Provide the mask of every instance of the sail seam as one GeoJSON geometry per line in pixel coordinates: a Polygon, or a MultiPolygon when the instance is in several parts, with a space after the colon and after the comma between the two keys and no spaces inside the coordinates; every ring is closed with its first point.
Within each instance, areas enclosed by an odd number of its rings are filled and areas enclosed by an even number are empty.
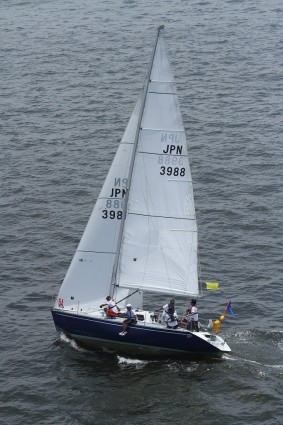
{"type": "Polygon", "coordinates": [[[161,129],[149,128],[141,127],[140,130],[158,131],[167,132],[181,132],[185,133],[185,130],[183,129],[179,130],[181,129],[161,129]]]}
{"type": "Polygon", "coordinates": [[[182,220],[191,221],[195,221],[195,218],[182,217],[170,216],[157,215],[149,214],[136,213],[128,211],[128,214],[133,215],[141,216],[146,217],[153,217],[158,218],[173,219],[182,220]]]}
{"type": "MultiPolygon", "coordinates": [[[[175,156],[181,157],[188,158],[188,157],[187,153],[186,155],[181,155],[183,154],[178,155],[163,153],[148,152],[144,151],[138,151],[137,153],[152,155],[161,156],[168,156],[177,157],[175,156]]],[[[186,181],[188,181],[187,179],[186,181]]]]}
{"type": "Polygon", "coordinates": [[[163,92],[149,91],[150,94],[154,94],[167,95],[177,96],[177,93],[163,92]]]}
{"type": "Polygon", "coordinates": [[[116,199],[118,200],[122,200],[125,198],[121,196],[120,197],[116,196],[117,197],[113,196],[112,197],[110,196],[108,197],[100,197],[97,199],[102,200],[110,200],[108,199],[113,200],[111,199],[116,200],[116,199]]]}
{"type": "Polygon", "coordinates": [[[162,83],[166,83],[164,84],[170,83],[175,84],[175,81],[168,81],[156,80],[152,80],[151,78],[150,82],[162,83]]]}
{"type": "Polygon", "coordinates": [[[102,251],[86,250],[77,250],[78,253],[90,253],[105,254],[116,254],[116,252],[106,251],[102,251]]]}

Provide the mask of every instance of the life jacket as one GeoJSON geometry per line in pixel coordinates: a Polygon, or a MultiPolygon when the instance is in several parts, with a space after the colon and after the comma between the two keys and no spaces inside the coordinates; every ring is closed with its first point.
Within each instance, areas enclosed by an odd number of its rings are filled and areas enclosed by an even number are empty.
{"type": "Polygon", "coordinates": [[[169,319],[172,323],[172,321],[176,321],[176,318],[174,314],[175,313],[175,309],[172,307],[168,307],[167,314],[169,315],[169,319]]]}

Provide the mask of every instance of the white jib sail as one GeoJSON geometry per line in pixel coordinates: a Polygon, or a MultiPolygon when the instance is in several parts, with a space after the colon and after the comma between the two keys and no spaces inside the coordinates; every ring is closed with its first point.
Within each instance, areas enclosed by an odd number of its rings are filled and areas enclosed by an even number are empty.
{"type": "MultiPolygon", "coordinates": [[[[133,143],[135,136],[141,103],[141,99],[139,98],[118,149],[104,184],[85,230],[59,292],[55,305],[69,310],[81,311],[83,312],[93,308],[97,308],[102,302],[105,302],[105,297],[111,293],[110,289],[114,262],[117,252],[117,247],[122,218],[123,205],[133,148],[133,143]]],[[[128,291],[123,290],[118,296],[127,295],[128,291]]]]}
{"type": "Polygon", "coordinates": [[[173,294],[197,296],[199,292],[197,254],[197,229],[191,176],[185,136],[175,85],[168,58],[166,53],[162,36],[159,36],[156,49],[148,87],[139,136],[131,183],[127,212],[123,233],[117,279],[119,287],[136,288],[143,290],[173,294]]]}

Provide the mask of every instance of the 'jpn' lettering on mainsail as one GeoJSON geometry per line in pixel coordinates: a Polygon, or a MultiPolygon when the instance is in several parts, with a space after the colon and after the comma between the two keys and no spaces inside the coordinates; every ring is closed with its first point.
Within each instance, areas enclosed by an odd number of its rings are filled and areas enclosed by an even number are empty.
{"type": "Polygon", "coordinates": [[[167,153],[171,154],[173,153],[174,155],[178,154],[176,155],[181,155],[182,153],[182,148],[183,148],[182,146],[168,145],[167,145],[166,149],[163,150],[163,153],[167,153]]]}

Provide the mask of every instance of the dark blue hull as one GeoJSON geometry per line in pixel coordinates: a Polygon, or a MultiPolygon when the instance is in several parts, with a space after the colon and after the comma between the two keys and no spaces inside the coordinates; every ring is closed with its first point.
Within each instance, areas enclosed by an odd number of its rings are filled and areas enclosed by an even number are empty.
{"type": "Polygon", "coordinates": [[[223,353],[224,350],[218,348],[211,344],[211,342],[203,339],[196,333],[192,333],[188,331],[184,332],[177,331],[164,328],[161,329],[138,324],[129,328],[128,333],[124,336],[119,335],[122,329],[121,323],[109,319],[108,320],[90,317],[80,316],[65,312],[61,310],[53,309],[52,312],[54,322],[57,330],[63,332],[81,344],[90,347],[106,348],[111,350],[138,355],[140,354],[161,356],[186,354],[207,353],[223,353]]]}

